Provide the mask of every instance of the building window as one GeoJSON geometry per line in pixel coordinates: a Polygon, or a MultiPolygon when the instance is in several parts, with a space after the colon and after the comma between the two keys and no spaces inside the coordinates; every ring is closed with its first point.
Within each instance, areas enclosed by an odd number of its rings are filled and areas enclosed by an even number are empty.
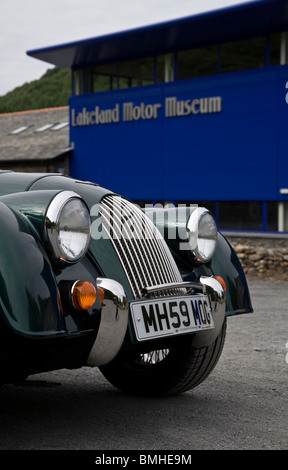
{"type": "Polygon", "coordinates": [[[154,202],[151,200],[138,200],[133,202],[135,203],[135,204],[139,206],[139,207],[143,209],[152,208],[154,206],[154,202]]]}
{"type": "Polygon", "coordinates": [[[263,231],[262,203],[261,201],[242,202],[238,201],[236,202],[219,202],[218,209],[218,223],[220,229],[229,230],[234,230],[263,231]]]}
{"type": "Polygon", "coordinates": [[[283,232],[285,231],[286,233],[288,230],[288,201],[279,201],[278,204],[278,231],[283,232]]]}
{"type": "Polygon", "coordinates": [[[123,62],[119,63],[119,88],[128,88],[149,85],[154,84],[154,58],[152,57],[123,62]]]}
{"type": "MultiPolygon", "coordinates": [[[[165,81],[165,73],[166,61],[166,57],[165,55],[161,55],[156,57],[156,82],[159,83],[164,83],[165,81]]],[[[173,74],[174,72],[174,66],[173,68],[173,74]]]]}
{"type": "Polygon", "coordinates": [[[72,78],[73,76],[73,91],[74,95],[79,95],[83,93],[83,69],[78,69],[80,70],[74,70],[73,73],[72,78]]]}
{"type": "Polygon", "coordinates": [[[160,55],[156,57],[156,82],[159,83],[166,83],[174,81],[175,77],[175,54],[173,53],[169,53],[171,54],[160,55]]]}
{"type": "Polygon", "coordinates": [[[266,37],[261,37],[259,38],[253,38],[245,40],[227,43],[221,45],[221,73],[225,73],[264,67],[266,63],[266,37]]]}
{"type": "Polygon", "coordinates": [[[269,46],[270,58],[269,65],[280,65],[281,49],[281,33],[277,34],[274,34],[270,36],[269,41],[269,46]]]}
{"type": "Polygon", "coordinates": [[[177,79],[181,80],[217,74],[218,72],[218,45],[208,47],[178,52],[177,57],[177,79]]]}
{"type": "Polygon", "coordinates": [[[108,91],[118,88],[117,81],[117,68],[116,64],[107,64],[107,65],[88,68],[86,69],[85,82],[85,92],[90,93],[108,91]]]}
{"type": "Polygon", "coordinates": [[[267,207],[266,212],[266,222],[267,230],[270,231],[278,231],[278,202],[267,202],[266,207],[267,207]]]}
{"type": "Polygon", "coordinates": [[[190,206],[194,206],[203,207],[210,211],[216,220],[216,214],[217,206],[216,208],[217,203],[213,201],[199,201],[195,202],[189,201],[177,201],[176,204],[176,206],[181,207],[186,206],[188,209],[190,206]]]}
{"type": "Polygon", "coordinates": [[[73,91],[75,96],[84,93],[92,93],[150,85],[157,83],[164,83],[171,82],[175,79],[182,80],[215,75],[219,73],[226,73],[259,68],[271,65],[288,64],[288,32],[273,34],[268,38],[260,37],[214,45],[152,57],[136,59],[118,63],[112,63],[73,71],[73,91]]]}

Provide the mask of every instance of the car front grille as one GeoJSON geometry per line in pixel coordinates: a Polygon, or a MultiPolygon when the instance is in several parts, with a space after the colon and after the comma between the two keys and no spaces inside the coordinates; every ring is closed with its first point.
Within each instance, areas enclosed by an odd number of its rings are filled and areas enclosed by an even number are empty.
{"type": "MultiPolygon", "coordinates": [[[[110,195],[103,198],[100,205],[100,212],[102,220],[102,225],[108,234],[122,264],[130,282],[135,298],[141,298],[143,288],[163,284],[173,283],[182,281],[181,275],[166,243],[160,233],[150,219],[142,212],[140,208],[120,196],[110,195]]],[[[160,295],[173,295],[181,293],[183,291],[177,288],[162,290],[160,295]]]]}

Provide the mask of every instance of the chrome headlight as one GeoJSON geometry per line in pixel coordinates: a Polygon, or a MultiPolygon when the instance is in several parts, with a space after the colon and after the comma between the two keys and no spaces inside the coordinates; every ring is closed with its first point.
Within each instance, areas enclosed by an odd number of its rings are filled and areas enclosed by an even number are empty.
{"type": "Polygon", "coordinates": [[[192,213],[189,218],[187,223],[187,227],[189,238],[189,243],[192,251],[196,257],[198,259],[203,262],[206,262],[210,260],[215,252],[217,240],[217,228],[216,223],[213,216],[207,209],[203,208],[196,208],[192,213]]]}
{"type": "Polygon", "coordinates": [[[47,210],[45,224],[46,236],[49,251],[54,261],[65,263],[74,263],[80,260],[86,254],[90,240],[90,235],[91,223],[89,211],[86,205],[79,195],[71,191],[64,191],[57,194],[51,202],[47,210]]]}

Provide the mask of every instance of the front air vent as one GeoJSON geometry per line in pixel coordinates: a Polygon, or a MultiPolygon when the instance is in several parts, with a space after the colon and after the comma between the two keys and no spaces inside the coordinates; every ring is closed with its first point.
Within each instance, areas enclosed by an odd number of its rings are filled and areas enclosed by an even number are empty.
{"type": "MultiPolygon", "coordinates": [[[[183,281],[174,260],[163,238],[150,219],[142,212],[140,208],[120,196],[109,196],[103,198],[100,205],[100,211],[103,226],[108,234],[128,277],[131,287],[136,298],[141,298],[143,288],[161,284],[173,283],[183,281]]],[[[181,292],[177,289],[168,289],[161,292],[161,295],[174,295],[181,292]]]]}

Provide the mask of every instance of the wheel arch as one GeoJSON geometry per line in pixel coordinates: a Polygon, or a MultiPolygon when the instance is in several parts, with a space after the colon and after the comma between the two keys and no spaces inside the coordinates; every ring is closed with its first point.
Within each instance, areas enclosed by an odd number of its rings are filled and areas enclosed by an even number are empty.
{"type": "Polygon", "coordinates": [[[34,228],[25,216],[9,207],[0,200],[0,217],[1,221],[0,242],[0,313],[5,323],[15,332],[22,335],[32,337],[46,336],[55,333],[63,332],[63,328],[58,300],[57,286],[49,260],[40,243],[34,228]]]}

